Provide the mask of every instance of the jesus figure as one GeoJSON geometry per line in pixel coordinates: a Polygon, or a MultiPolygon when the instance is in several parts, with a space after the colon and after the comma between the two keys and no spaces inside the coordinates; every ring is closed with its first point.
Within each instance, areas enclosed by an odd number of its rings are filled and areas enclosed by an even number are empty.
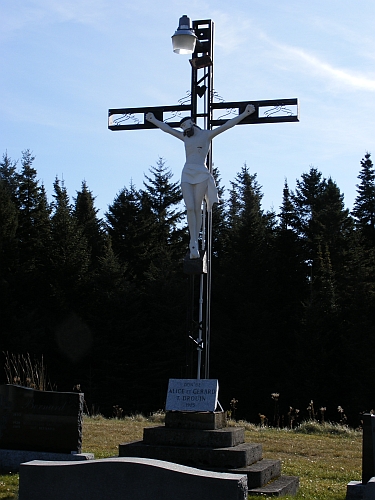
{"type": "Polygon", "coordinates": [[[155,125],[163,131],[170,134],[184,142],[185,146],[186,161],[182,171],[181,180],[181,188],[187,211],[187,217],[190,236],[190,242],[189,246],[191,259],[200,258],[198,243],[198,239],[202,223],[202,202],[205,197],[208,211],[212,211],[212,205],[218,202],[218,194],[214,179],[212,175],[207,168],[205,163],[211,144],[212,139],[223,132],[233,127],[246,117],[253,113],[255,109],[254,105],[248,104],[243,113],[229,120],[224,124],[212,130],[203,130],[196,125],[190,117],[183,118],[180,123],[181,132],[171,127],[167,124],[157,119],[152,112],[146,114],[146,119],[155,125]]]}

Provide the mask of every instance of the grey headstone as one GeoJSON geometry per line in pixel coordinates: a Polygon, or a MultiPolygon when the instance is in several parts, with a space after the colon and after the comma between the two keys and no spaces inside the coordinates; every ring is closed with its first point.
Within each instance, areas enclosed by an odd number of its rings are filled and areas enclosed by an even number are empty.
{"type": "Polygon", "coordinates": [[[66,392],[40,391],[13,385],[1,385],[0,390],[0,449],[41,451],[59,453],[81,452],[82,438],[83,394],[66,392]]]}
{"type": "Polygon", "coordinates": [[[20,465],[20,477],[19,500],[81,500],[86,497],[92,500],[115,499],[132,500],[149,500],[150,498],[168,500],[205,500],[209,499],[222,500],[247,500],[247,477],[235,474],[209,472],[158,460],[135,458],[111,458],[113,459],[91,460],[84,462],[47,462],[35,461],[20,465]]]}
{"type": "Polygon", "coordinates": [[[362,454],[362,483],[365,484],[373,477],[375,476],[375,415],[367,414],[363,414],[363,431],[362,454]]]}

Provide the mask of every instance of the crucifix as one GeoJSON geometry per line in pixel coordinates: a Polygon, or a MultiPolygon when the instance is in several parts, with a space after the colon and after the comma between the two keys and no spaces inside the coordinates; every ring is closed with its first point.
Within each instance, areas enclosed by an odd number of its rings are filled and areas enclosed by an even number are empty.
{"type": "Polygon", "coordinates": [[[212,172],[212,138],[238,124],[248,124],[290,122],[299,122],[297,98],[286,99],[237,102],[225,102],[217,97],[213,87],[213,46],[214,24],[211,20],[203,20],[193,21],[192,26],[189,18],[185,15],[179,19],[179,26],[172,37],[173,51],[179,54],[192,54],[190,61],[192,70],[191,79],[191,91],[188,101],[172,106],[109,109],[108,126],[110,130],[130,130],[158,128],[181,140],[185,144],[186,162],[182,172],[181,187],[186,207],[190,237],[189,250],[184,260],[184,271],[190,276],[190,286],[191,306],[188,323],[188,333],[197,350],[197,379],[201,379],[202,351],[205,351],[204,370],[204,378],[209,379],[211,279],[212,205],[218,201],[216,188],[212,172]],[[195,291],[194,278],[197,274],[199,278],[198,322],[195,317],[194,295],[195,291]]]}

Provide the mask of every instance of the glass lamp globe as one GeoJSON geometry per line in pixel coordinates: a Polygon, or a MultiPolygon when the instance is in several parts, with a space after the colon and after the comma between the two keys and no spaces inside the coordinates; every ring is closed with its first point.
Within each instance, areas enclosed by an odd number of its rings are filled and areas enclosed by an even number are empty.
{"type": "Polygon", "coordinates": [[[172,41],[173,51],[178,54],[190,54],[194,52],[197,38],[191,26],[190,20],[188,16],[185,15],[180,18],[179,22],[179,26],[176,31],[172,37],[172,41]]]}

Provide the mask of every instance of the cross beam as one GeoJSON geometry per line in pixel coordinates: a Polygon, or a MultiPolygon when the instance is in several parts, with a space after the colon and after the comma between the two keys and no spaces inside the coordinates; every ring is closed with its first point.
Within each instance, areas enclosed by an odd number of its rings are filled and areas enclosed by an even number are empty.
{"type": "MultiPolygon", "coordinates": [[[[298,98],[292,98],[290,99],[284,99],[253,101],[211,103],[211,109],[213,113],[219,115],[217,118],[213,117],[209,127],[223,125],[226,121],[225,116],[241,113],[245,108],[247,104],[253,104],[256,109],[255,113],[240,122],[239,124],[252,124],[269,123],[292,122],[299,122],[298,98]]],[[[170,126],[174,128],[178,127],[181,119],[191,113],[192,109],[192,105],[178,105],[174,106],[145,107],[133,108],[129,108],[109,109],[108,116],[108,128],[113,131],[124,130],[152,129],[158,127],[147,121],[145,117],[148,112],[154,113],[155,117],[162,121],[166,120],[165,114],[169,114],[171,120],[178,117],[178,121],[167,121],[170,126]]]]}

